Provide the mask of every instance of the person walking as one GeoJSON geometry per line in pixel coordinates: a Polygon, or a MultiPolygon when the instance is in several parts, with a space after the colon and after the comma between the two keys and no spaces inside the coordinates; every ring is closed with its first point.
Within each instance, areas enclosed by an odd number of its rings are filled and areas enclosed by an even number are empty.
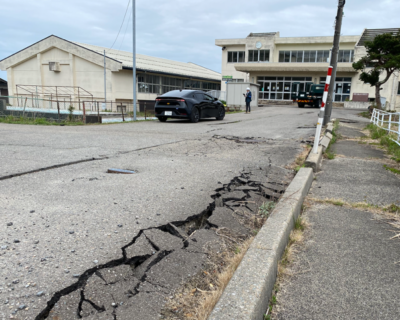
{"type": "Polygon", "coordinates": [[[251,112],[251,109],[250,104],[252,100],[252,94],[249,87],[248,89],[247,87],[247,91],[246,94],[242,94],[245,96],[246,108],[246,114],[251,112]]]}

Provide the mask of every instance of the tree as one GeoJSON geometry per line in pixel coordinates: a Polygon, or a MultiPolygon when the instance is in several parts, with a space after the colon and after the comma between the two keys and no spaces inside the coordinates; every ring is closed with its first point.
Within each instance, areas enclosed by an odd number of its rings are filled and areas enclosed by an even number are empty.
{"type": "Polygon", "coordinates": [[[353,68],[358,71],[362,71],[359,79],[372,87],[375,86],[376,100],[377,107],[381,109],[382,107],[380,99],[380,90],[382,90],[381,86],[386,83],[394,72],[400,70],[400,28],[399,31],[396,35],[389,33],[378,35],[371,41],[366,41],[365,44],[367,55],[362,58],[357,62],[353,63],[353,68]]]}

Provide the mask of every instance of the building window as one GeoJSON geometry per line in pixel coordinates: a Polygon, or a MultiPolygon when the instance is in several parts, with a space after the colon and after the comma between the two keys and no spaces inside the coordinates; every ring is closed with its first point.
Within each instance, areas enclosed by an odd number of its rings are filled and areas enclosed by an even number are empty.
{"type": "Polygon", "coordinates": [[[260,86],[259,89],[259,99],[266,100],[292,100],[292,95],[294,84],[300,84],[300,91],[304,91],[306,83],[312,83],[312,77],[258,77],[257,81],[260,86]]]}
{"type": "MultiPolygon", "coordinates": [[[[352,78],[348,77],[337,77],[335,83],[329,85],[334,85],[334,95],[335,93],[334,100],[336,102],[342,102],[350,100],[351,86],[351,84],[352,78]]],[[[322,77],[321,76],[320,81],[321,84],[325,84],[326,78],[327,77],[322,77]]]]}
{"type": "Polygon", "coordinates": [[[348,63],[353,62],[354,58],[354,50],[339,50],[338,58],[338,62],[344,62],[348,63]]]}
{"type": "Polygon", "coordinates": [[[162,87],[162,94],[166,93],[173,90],[178,90],[182,88],[182,79],[180,79],[169,77],[161,77],[162,87]]]}
{"type": "Polygon", "coordinates": [[[239,52],[233,51],[228,51],[228,63],[232,63],[245,62],[245,51],[237,51],[239,52]]]}
{"type": "Polygon", "coordinates": [[[154,93],[159,94],[160,92],[160,78],[161,77],[152,75],[144,74],[139,74],[138,77],[138,92],[143,93],[154,93]]]}
{"type": "Polygon", "coordinates": [[[397,94],[400,95],[400,81],[398,84],[398,89],[397,94]]]}
{"type": "Polygon", "coordinates": [[[289,63],[287,62],[296,63],[314,63],[329,62],[330,52],[329,50],[313,50],[299,51],[294,50],[292,51],[280,51],[279,54],[279,62],[280,62],[289,63]]]}
{"type": "Polygon", "coordinates": [[[248,52],[249,56],[248,58],[248,62],[269,62],[269,57],[270,51],[268,50],[249,50],[248,52]]]}

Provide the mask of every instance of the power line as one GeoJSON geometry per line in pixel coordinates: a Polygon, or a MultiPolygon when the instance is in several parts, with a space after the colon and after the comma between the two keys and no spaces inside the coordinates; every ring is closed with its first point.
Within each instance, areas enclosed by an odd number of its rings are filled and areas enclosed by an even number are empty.
{"type": "Polygon", "coordinates": [[[124,16],[124,17],[119,30],[115,40],[114,41],[114,42],[110,48],[111,49],[112,49],[116,42],[119,36],[120,32],[122,28],[126,17],[127,11],[128,11],[131,0],[129,0],[128,3],[124,16]]]}
{"type": "Polygon", "coordinates": [[[131,20],[132,16],[132,12],[130,12],[130,15],[128,19],[128,23],[127,21],[125,32],[123,37],[119,48],[118,51],[120,51],[122,46],[124,42],[124,41],[127,31],[129,24],[129,23],[131,20]]]}

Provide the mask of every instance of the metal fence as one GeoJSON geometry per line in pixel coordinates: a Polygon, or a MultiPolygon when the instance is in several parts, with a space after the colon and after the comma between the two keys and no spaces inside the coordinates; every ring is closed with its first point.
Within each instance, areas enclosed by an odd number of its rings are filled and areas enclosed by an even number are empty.
{"type": "Polygon", "coordinates": [[[377,109],[374,109],[370,122],[371,122],[380,128],[386,130],[391,137],[389,138],[400,146],[400,113],[392,113],[377,109]]]}
{"type": "MultiPolygon", "coordinates": [[[[43,116],[60,121],[70,115],[81,119],[85,122],[86,116],[96,116],[100,119],[113,118],[121,118],[123,122],[132,120],[134,111],[133,103],[128,101],[125,102],[121,101],[117,102],[113,101],[97,101],[94,99],[89,100],[81,99],[77,100],[61,98],[57,99],[41,99],[37,97],[25,96],[8,96],[9,100],[5,104],[4,112],[0,111],[0,116],[11,115],[16,116],[29,117],[43,116]]],[[[142,104],[137,103],[136,109],[138,117],[146,119],[154,117],[154,104],[146,104],[146,101],[142,104]]]]}

